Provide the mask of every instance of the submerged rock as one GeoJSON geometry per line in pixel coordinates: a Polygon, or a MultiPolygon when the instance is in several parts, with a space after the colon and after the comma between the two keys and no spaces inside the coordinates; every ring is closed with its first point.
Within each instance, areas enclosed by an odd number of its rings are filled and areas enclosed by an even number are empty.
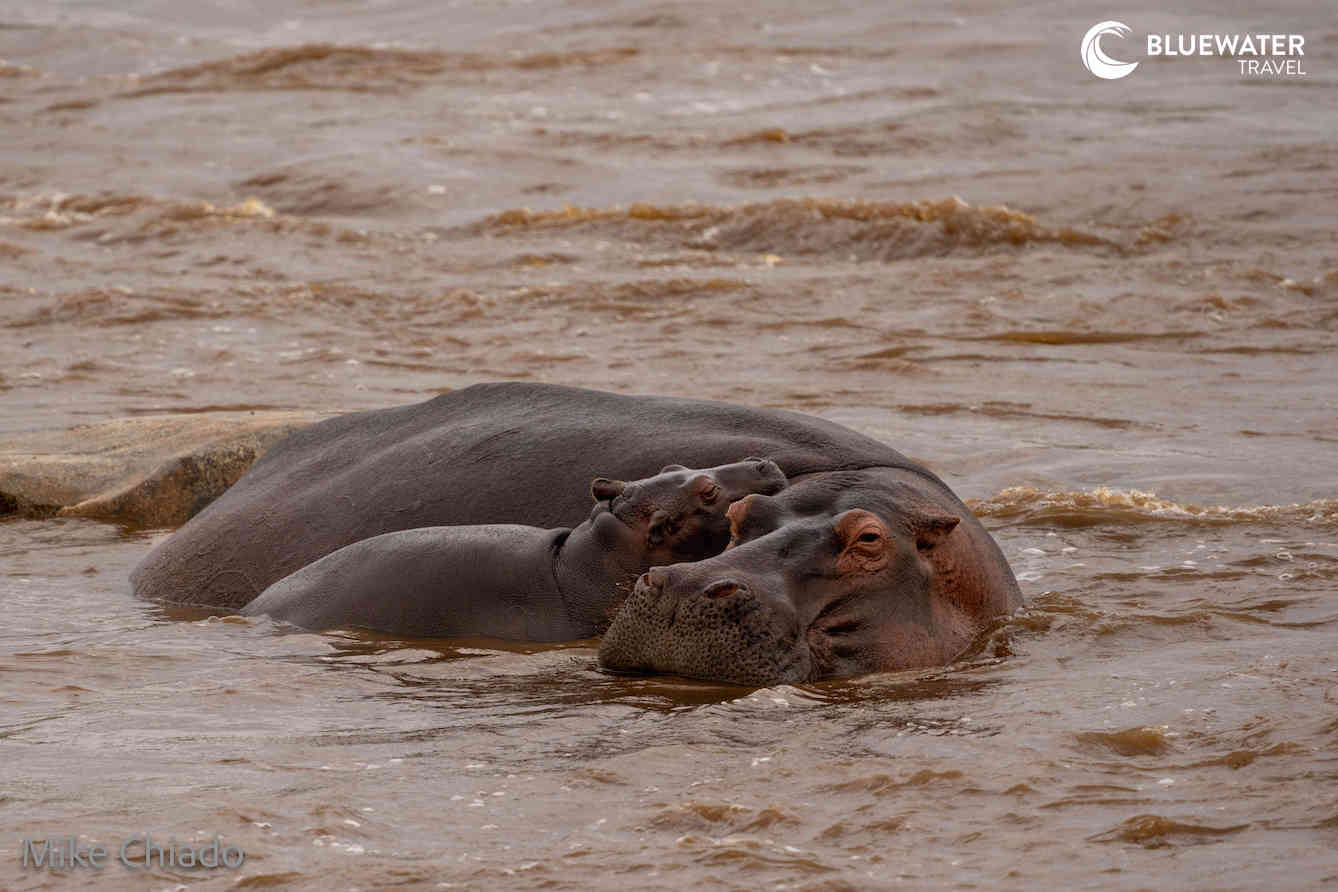
{"type": "Polygon", "coordinates": [[[35,432],[0,441],[0,516],[80,516],[147,527],[170,527],[182,524],[229,488],[257,459],[282,438],[331,414],[300,411],[218,411],[137,417],[79,426],[67,430],[35,432]]]}

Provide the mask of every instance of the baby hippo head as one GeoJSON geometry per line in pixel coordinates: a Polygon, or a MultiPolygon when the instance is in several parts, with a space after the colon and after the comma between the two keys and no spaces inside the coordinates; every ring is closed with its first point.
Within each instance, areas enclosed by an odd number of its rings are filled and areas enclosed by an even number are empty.
{"type": "Polygon", "coordinates": [[[784,489],[787,483],[785,475],[773,461],[757,458],[749,458],[742,461],[706,469],[691,469],[678,465],[666,466],[655,476],[632,482],[624,482],[601,477],[591,483],[592,496],[624,526],[637,533],[646,550],[647,565],[652,566],[698,560],[720,553],[730,541],[730,522],[726,514],[732,503],[750,494],[773,495],[784,489]]]}

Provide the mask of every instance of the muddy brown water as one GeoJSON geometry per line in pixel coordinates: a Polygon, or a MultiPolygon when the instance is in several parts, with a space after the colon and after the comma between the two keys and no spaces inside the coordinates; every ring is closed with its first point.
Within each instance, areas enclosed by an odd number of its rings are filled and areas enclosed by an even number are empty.
{"type": "MultiPolygon", "coordinates": [[[[203,407],[349,410],[408,403],[479,380],[518,379],[714,398],[814,412],[879,437],[931,466],[979,511],[1012,562],[1029,601],[952,667],[756,691],[669,678],[622,678],[599,672],[591,641],[551,648],[318,634],[136,602],[126,574],[165,531],[131,531],[89,521],[12,519],[0,524],[0,886],[11,888],[869,888],[1314,889],[1338,884],[1338,129],[1338,31],[1326,4],[1057,7],[592,3],[89,3],[7,5],[0,17],[0,435],[203,407]],[[1078,42],[1089,25],[1115,15],[1144,32],[1305,34],[1304,77],[1242,78],[1231,59],[1147,59],[1129,79],[1099,82],[1080,67],[1078,42]],[[241,870],[24,869],[22,840],[66,836],[113,847],[141,832],[185,846],[219,837],[247,853],[241,870]]],[[[1105,50],[1128,59],[1138,37],[1105,50]]]]}

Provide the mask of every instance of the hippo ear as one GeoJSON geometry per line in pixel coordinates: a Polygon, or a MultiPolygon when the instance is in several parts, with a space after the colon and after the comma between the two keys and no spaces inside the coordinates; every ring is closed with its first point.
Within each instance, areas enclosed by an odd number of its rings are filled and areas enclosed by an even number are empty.
{"type": "Polygon", "coordinates": [[[591,484],[591,494],[595,501],[609,501],[624,491],[626,485],[623,481],[613,480],[602,477],[596,477],[591,484]]]}
{"type": "Polygon", "coordinates": [[[671,464],[663,467],[660,471],[661,474],[671,472],[688,470],[685,466],[677,464],[671,464]]]}
{"type": "Polygon", "coordinates": [[[753,493],[733,502],[726,511],[726,516],[729,521],[732,545],[741,544],[771,532],[780,527],[785,519],[784,513],[777,501],[768,495],[753,493]]]}
{"type": "Polygon", "coordinates": [[[657,546],[663,543],[667,534],[670,517],[668,513],[662,510],[657,510],[652,516],[648,527],[647,540],[650,545],[657,546]]]}
{"type": "Polygon", "coordinates": [[[931,508],[927,508],[912,518],[911,523],[918,549],[930,549],[938,545],[956,528],[960,521],[960,517],[931,508]]]}

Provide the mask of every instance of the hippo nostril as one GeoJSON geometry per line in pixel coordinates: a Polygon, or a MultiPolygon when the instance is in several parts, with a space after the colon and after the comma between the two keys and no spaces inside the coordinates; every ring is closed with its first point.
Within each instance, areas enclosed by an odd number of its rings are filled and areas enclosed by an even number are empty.
{"type": "Polygon", "coordinates": [[[704,592],[704,596],[712,598],[724,598],[746,589],[743,585],[732,580],[720,580],[709,585],[704,592]]]}

